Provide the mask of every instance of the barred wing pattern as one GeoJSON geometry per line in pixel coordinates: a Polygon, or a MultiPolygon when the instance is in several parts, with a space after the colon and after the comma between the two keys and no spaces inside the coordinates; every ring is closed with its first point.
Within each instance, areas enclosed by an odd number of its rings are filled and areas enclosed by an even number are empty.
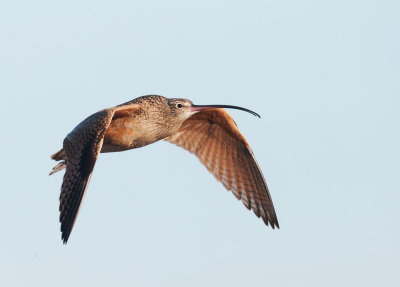
{"type": "Polygon", "coordinates": [[[237,127],[232,117],[223,109],[209,109],[195,114],[185,121],[177,133],[165,139],[167,141],[175,144],[183,148],[196,155],[200,161],[224,186],[227,190],[231,190],[236,197],[243,202],[246,207],[253,210],[257,217],[261,217],[266,225],[270,224],[272,228],[279,227],[272,200],[265,180],[252,151],[246,140],[237,127]]]}
{"type": "Polygon", "coordinates": [[[67,242],[75,222],[93,170],[98,156],[102,148],[104,136],[110,123],[114,116],[122,116],[124,112],[136,109],[138,105],[128,105],[125,106],[102,110],[90,116],[82,122],[64,139],[63,146],[67,156],[67,162],[66,171],[63,180],[60,197],[60,205],[59,207],[62,237],[63,243],[67,242]]]}

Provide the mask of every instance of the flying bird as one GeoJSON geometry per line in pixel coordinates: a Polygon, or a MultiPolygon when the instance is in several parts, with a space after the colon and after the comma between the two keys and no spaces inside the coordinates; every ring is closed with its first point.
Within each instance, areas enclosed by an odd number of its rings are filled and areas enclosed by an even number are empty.
{"type": "Polygon", "coordinates": [[[228,105],[196,105],[186,99],[171,98],[155,95],[150,95],[137,98],[115,107],[105,109],[91,115],[75,127],[66,137],[63,142],[63,148],[50,157],[59,162],[53,169],[50,175],[66,168],[61,189],[59,210],[63,244],[67,243],[78,214],[99,153],[116,152],[142,147],[160,140],[164,140],[179,146],[196,155],[200,161],[209,171],[249,209],[253,210],[257,217],[261,217],[266,225],[270,224],[272,228],[280,228],[268,188],[260,168],[249,145],[232,118],[224,108],[239,109],[260,117],[257,113],[241,107],[228,105]]]}

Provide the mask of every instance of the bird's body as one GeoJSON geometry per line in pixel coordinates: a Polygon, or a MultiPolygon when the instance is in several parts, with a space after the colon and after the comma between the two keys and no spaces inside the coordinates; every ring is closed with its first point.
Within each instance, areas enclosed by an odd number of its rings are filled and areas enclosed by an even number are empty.
{"type": "Polygon", "coordinates": [[[195,154],[211,173],[229,190],[259,217],[261,216],[266,224],[279,227],[272,201],[262,173],[247,142],[228,113],[222,107],[241,109],[256,114],[243,108],[232,106],[201,106],[193,105],[191,101],[183,99],[169,99],[161,96],[151,95],[137,98],[131,101],[118,106],[100,111],[90,116],[79,124],[64,140],[63,149],[52,155],[52,159],[62,161],[53,168],[52,174],[66,168],[60,196],[60,218],[63,243],[66,243],[71,232],[91,176],[99,152],[111,152],[122,151],[141,147],[163,139],[182,147],[195,154]]]}
{"type": "Polygon", "coordinates": [[[102,152],[112,151],[116,148],[129,149],[141,147],[165,138],[174,133],[179,129],[181,123],[174,118],[168,104],[168,99],[160,96],[148,96],[138,98],[122,105],[120,107],[136,105],[138,106],[130,109],[119,117],[114,117],[109,126],[106,132],[102,152]]]}

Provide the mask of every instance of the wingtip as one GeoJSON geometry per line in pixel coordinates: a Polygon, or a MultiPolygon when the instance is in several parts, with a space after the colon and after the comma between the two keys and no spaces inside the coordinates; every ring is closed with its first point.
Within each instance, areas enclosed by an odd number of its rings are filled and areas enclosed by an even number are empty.
{"type": "Polygon", "coordinates": [[[280,228],[278,227],[280,226],[276,225],[276,223],[272,223],[270,224],[272,229],[275,230],[275,226],[278,230],[280,228]]]}
{"type": "Polygon", "coordinates": [[[280,229],[278,221],[276,217],[275,217],[271,219],[266,218],[262,217],[262,219],[266,226],[271,226],[271,228],[275,230],[275,226],[278,229],[280,229]]]}
{"type": "Polygon", "coordinates": [[[66,245],[68,241],[70,234],[70,232],[68,232],[68,229],[64,229],[62,224],[61,227],[61,238],[62,240],[64,245],[66,245]]]}
{"type": "Polygon", "coordinates": [[[62,240],[64,245],[66,245],[68,241],[69,236],[68,236],[64,234],[62,234],[61,237],[62,240]]]}
{"type": "Polygon", "coordinates": [[[276,215],[273,219],[272,217],[272,221],[271,219],[270,221],[271,226],[274,230],[276,226],[277,229],[280,229],[278,221],[276,217],[276,215]]]}

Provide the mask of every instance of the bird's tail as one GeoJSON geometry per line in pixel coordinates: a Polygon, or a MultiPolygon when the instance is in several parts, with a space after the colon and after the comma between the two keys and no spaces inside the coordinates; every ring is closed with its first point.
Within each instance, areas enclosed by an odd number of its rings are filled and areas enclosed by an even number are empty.
{"type": "Polygon", "coordinates": [[[67,162],[67,157],[65,152],[64,149],[61,149],[61,150],[52,155],[51,154],[51,159],[58,161],[62,161],[55,166],[53,168],[49,175],[51,175],[66,168],[67,162]]]}

